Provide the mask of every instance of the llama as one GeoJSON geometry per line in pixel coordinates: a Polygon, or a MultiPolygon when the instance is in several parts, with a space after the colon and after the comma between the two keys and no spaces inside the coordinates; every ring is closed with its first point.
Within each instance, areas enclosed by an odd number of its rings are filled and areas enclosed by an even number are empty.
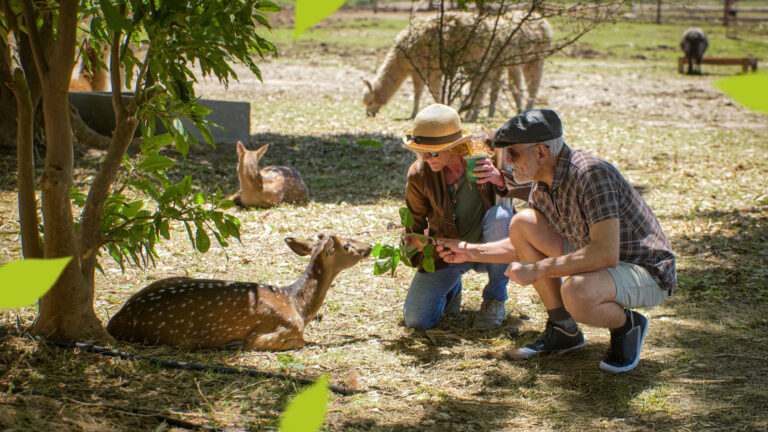
{"type": "Polygon", "coordinates": [[[688,64],[687,74],[701,74],[701,63],[704,53],[708,46],[708,40],[700,28],[689,28],[684,31],[681,39],[680,46],[684,53],[688,64]]]}
{"type": "Polygon", "coordinates": [[[183,349],[237,347],[244,345],[246,349],[275,351],[301,348],[305,343],[303,336],[304,330],[317,314],[335,277],[342,271],[351,267],[370,254],[373,246],[360,241],[333,236],[319,236],[320,240],[314,244],[292,238],[284,239],[289,247],[298,255],[311,257],[307,268],[295,282],[282,288],[258,283],[172,277],[155,281],[130,297],[108,323],[107,331],[117,339],[140,343],[177,346],[183,349]]]}
{"type": "Polygon", "coordinates": [[[253,207],[273,207],[285,202],[292,202],[297,203],[306,202],[308,198],[308,188],[296,169],[284,166],[268,166],[259,170],[259,161],[268,149],[269,144],[265,144],[257,150],[253,151],[246,150],[242,142],[238,140],[237,147],[238,161],[237,170],[240,186],[240,190],[227,198],[239,206],[244,208],[253,207]]]}
{"type": "MultiPolygon", "coordinates": [[[[439,19],[434,18],[415,18],[410,25],[399,34],[372,82],[364,79],[365,86],[363,100],[368,116],[375,116],[407,78],[411,77],[414,87],[414,105],[410,118],[414,118],[418,111],[420,97],[427,80],[436,100],[441,100],[442,73],[439,66],[439,56],[436,52],[439,46],[436,36],[439,30],[439,19]]],[[[501,64],[513,61],[517,64],[508,67],[508,77],[513,84],[511,89],[519,110],[523,109],[521,90],[523,78],[527,81],[529,105],[532,106],[543,71],[543,61],[538,54],[549,48],[552,36],[549,24],[543,18],[535,17],[524,21],[520,29],[505,47],[505,52],[501,56],[501,64]],[[530,63],[521,65],[519,61],[532,56],[530,63]]],[[[488,18],[478,22],[476,15],[461,13],[448,13],[444,15],[444,47],[461,47],[469,41],[470,45],[460,65],[482,64],[490,38],[495,38],[496,44],[505,39],[523,18],[522,14],[513,12],[495,23],[495,18],[488,18]]],[[[491,74],[491,102],[488,115],[493,116],[499,87],[501,71],[491,74]]],[[[468,118],[476,118],[477,109],[470,105],[468,118]]],[[[484,82],[474,83],[469,88],[481,95],[483,89],[475,90],[475,85],[485,86],[484,82]]],[[[492,52],[485,59],[496,57],[492,52]]]]}

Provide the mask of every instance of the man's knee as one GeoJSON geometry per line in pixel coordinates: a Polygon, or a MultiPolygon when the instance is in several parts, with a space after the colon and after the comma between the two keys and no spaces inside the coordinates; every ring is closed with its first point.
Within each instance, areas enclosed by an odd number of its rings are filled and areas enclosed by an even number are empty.
{"type": "Polygon", "coordinates": [[[599,297],[596,292],[595,287],[590,284],[587,277],[580,275],[573,275],[564,281],[561,287],[561,294],[564,305],[566,309],[576,321],[582,322],[588,319],[588,315],[595,305],[599,304],[599,297]]]}
{"type": "Polygon", "coordinates": [[[528,208],[517,212],[511,220],[509,226],[509,232],[510,238],[523,238],[525,233],[530,226],[535,223],[535,210],[528,208]]]}

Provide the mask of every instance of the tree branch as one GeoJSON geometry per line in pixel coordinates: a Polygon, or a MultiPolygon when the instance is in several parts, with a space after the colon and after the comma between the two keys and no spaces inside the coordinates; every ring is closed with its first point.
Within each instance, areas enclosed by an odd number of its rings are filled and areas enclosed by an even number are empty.
{"type": "Polygon", "coordinates": [[[40,81],[48,73],[49,68],[43,48],[42,40],[37,28],[34,7],[31,0],[22,0],[22,13],[29,38],[31,48],[40,76],[40,81]]]}

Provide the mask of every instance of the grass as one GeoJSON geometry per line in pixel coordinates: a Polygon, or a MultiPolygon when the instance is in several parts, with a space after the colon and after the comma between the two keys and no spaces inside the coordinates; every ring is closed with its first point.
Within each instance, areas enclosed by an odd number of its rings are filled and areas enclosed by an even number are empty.
{"type": "MultiPolygon", "coordinates": [[[[409,331],[402,326],[402,305],[413,271],[401,268],[394,277],[373,277],[371,259],[338,275],[318,319],[307,327],[305,348],[277,354],[231,350],[187,352],[170,348],[115,343],[117,348],[147,356],[203,364],[239,366],[309,377],[328,372],[334,384],[343,384],[354,370],[360,375],[360,393],[347,397],[332,395],[324,431],[464,430],[767,430],[768,382],[764,367],[768,334],[766,270],[768,266],[768,130],[766,116],[745,111],[716,90],[711,82],[735,71],[705,67],[704,77],[678,75],[673,57],[635,58],[662,39],[657,26],[625,24],[636,39],[624,40],[607,27],[582,40],[603,55],[593,58],[558,56],[547,62],[539,106],[556,109],[563,119],[567,141],[573,148],[584,148],[616,165],[654,209],[677,255],[679,281],[677,294],[646,312],[651,324],[639,367],[626,375],[608,376],[597,369],[608,342],[607,331],[584,327],[588,346],[567,356],[512,362],[498,358],[499,351],[531,341],[542,328],[546,314],[531,287],[509,286],[508,317],[501,329],[481,332],[470,327],[481,300],[482,276],[467,274],[462,312],[429,331],[409,331]],[[614,52],[608,46],[634,40],[633,45],[614,52]],[[514,326],[520,331],[512,341],[504,333],[514,326]]],[[[406,84],[375,118],[366,118],[360,98],[359,76],[371,76],[383,57],[386,43],[373,46],[367,32],[394,35],[393,20],[345,30],[338,21],[313,30],[332,38],[348,30],[350,36],[328,44],[328,51],[309,51],[315,42],[283,42],[285,55],[260,63],[266,80],[262,85],[246,74],[227,90],[203,81],[201,95],[251,101],[251,146],[272,143],[262,163],[297,167],[311,191],[309,204],[235,213],[243,223],[242,242],[224,252],[214,246],[205,256],[191,250],[182,228],[175,227],[172,240],[161,244],[158,268],[121,272],[113,262],[104,261],[105,273],[96,279],[94,311],[106,323],[128,296],[154,279],[175,275],[288,284],[296,279],[308,261],[289,252],[282,239],[288,236],[308,238],[319,232],[333,232],[373,243],[397,236],[387,225],[398,220],[397,209],[402,205],[406,171],[414,156],[399,145],[399,137],[410,125],[410,88],[406,84]],[[381,148],[356,145],[363,138],[380,141],[381,148]]],[[[301,388],[292,381],[160,368],[139,360],[121,360],[39,344],[26,333],[37,311],[32,307],[0,312],[0,430],[145,430],[163,428],[155,414],[230,430],[275,430],[287,402],[301,388]]],[[[234,149],[221,145],[217,150],[193,150],[187,170],[202,191],[237,189],[234,149]]],[[[0,156],[0,264],[19,257],[13,151],[0,156]]],[[[465,125],[470,129],[496,129],[513,114],[507,97],[497,117],[465,125]]],[[[78,180],[84,185],[94,166],[78,148],[78,180]]],[[[757,32],[734,42],[734,50],[745,49],[741,42],[766,40],[757,32]]]]}

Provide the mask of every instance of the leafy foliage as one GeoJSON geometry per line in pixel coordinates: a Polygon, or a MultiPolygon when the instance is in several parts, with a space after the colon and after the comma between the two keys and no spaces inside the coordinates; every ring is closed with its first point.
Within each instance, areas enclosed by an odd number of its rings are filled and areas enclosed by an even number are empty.
{"type": "MultiPolygon", "coordinates": [[[[416,245],[406,246],[403,239],[406,235],[422,240],[427,240],[428,242],[422,250],[423,256],[421,263],[422,268],[428,272],[434,272],[435,268],[434,263],[434,246],[435,238],[414,233],[402,234],[399,245],[397,247],[384,242],[375,244],[371,253],[377,259],[374,264],[374,275],[380,275],[389,271],[393,277],[397,267],[400,262],[404,262],[406,265],[411,266],[410,258],[416,254],[416,245]]],[[[401,225],[406,228],[410,228],[414,223],[414,218],[410,210],[406,207],[400,207],[399,212],[401,220],[401,225]]]]}
{"type": "MultiPolygon", "coordinates": [[[[235,205],[222,197],[221,190],[217,190],[213,196],[192,192],[192,178],[186,175],[177,185],[169,179],[165,170],[177,164],[172,159],[152,153],[133,160],[126,158],[123,163],[125,171],[112,194],[108,198],[105,204],[101,230],[106,240],[104,246],[109,255],[125,270],[124,262],[128,261],[140,268],[155,264],[156,253],[155,245],[161,238],[170,239],[170,223],[175,221],[183,224],[193,247],[204,254],[211,245],[209,231],[223,248],[229,245],[227,240],[233,237],[240,241],[240,221],[234,216],[223,212],[235,205]]],[[[81,206],[85,204],[86,196],[73,188],[71,192],[74,203],[81,206]]]]}
{"type": "MultiPolygon", "coordinates": [[[[237,62],[244,64],[261,81],[261,73],[254,59],[276,51],[275,46],[257,33],[258,29],[272,30],[266,15],[281,8],[269,0],[226,0],[211,2],[199,0],[158,2],[137,0],[100,1],[92,0],[81,3],[81,22],[90,21],[87,31],[87,44],[101,52],[111,49],[125,72],[124,89],[132,90],[132,97],[122,97],[125,114],[138,120],[143,138],[140,154],[133,159],[125,158],[120,176],[105,203],[101,225],[103,246],[98,255],[106,251],[125,271],[125,263],[129,262],[141,268],[155,264],[157,242],[170,237],[170,224],[175,222],[183,224],[192,246],[203,254],[210,248],[212,236],[224,248],[233,237],[239,240],[240,222],[236,217],[223,212],[234,204],[223,198],[219,189],[211,197],[193,191],[191,176],[186,176],[177,185],[170,181],[165,170],[176,165],[175,161],[158,153],[162,147],[172,145],[184,158],[196,141],[182,119],[190,120],[210,146],[215,145],[209,128],[217,126],[205,120],[209,110],[197,104],[195,66],[207,77],[212,77],[227,86],[230,80],[239,78],[230,64],[237,62]],[[159,134],[159,123],[168,132],[159,134]]],[[[75,204],[84,206],[88,196],[74,189],[71,194],[75,204]]],[[[92,64],[91,68],[107,68],[106,63],[92,64]]]]}

